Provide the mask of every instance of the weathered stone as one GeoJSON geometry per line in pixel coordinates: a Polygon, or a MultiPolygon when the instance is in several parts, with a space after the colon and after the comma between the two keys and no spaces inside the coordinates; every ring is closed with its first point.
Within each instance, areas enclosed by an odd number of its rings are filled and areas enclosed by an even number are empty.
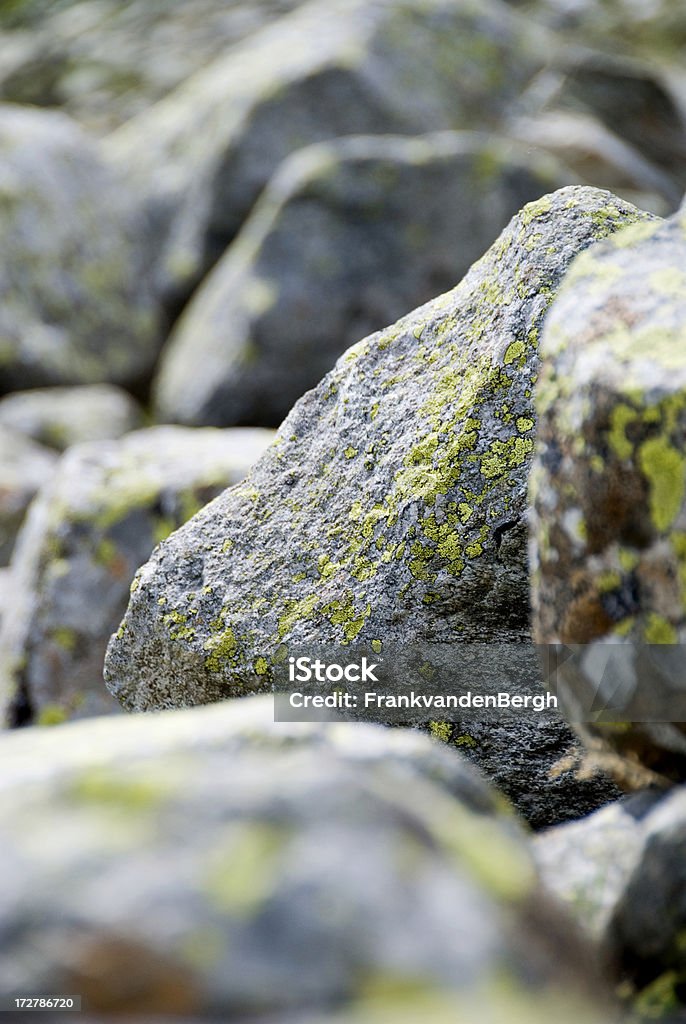
{"type": "Polygon", "coordinates": [[[333,1007],[382,1020],[434,1020],[430,1007],[450,997],[464,1019],[509,1024],[518,1017],[536,1024],[606,1024],[616,1018],[611,1008],[589,1002],[597,974],[593,959],[566,918],[540,888],[525,840],[512,818],[496,816],[493,797],[464,761],[415,734],[369,726],[276,726],[268,698],[162,715],[78,723],[38,734],[33,730],[1,738],[0,841],[2,845],[0,983],[3,992],[80,992],[91,1011],[259,1019],[268,1014],[327,1014],[333,1007]]]}
{"type": "Polygon", "coordinates": [[[243,485],[233,489],[166,541],[138,574],[127,616],[109,649],[107,684],[129,710],[196,704],[270,685],[272,660],[282,658],[284,645],[367,643],[374,647],[421,642],[526,642],[530,631],[525,527],[526,489],[535,425],[532,390],[538,369],[537,338],[548,306],[572,257],[599,237],[647,216],[602,191],[569,187],[524,208],[457,288],[350,349],[326,378],[297,404],[268,450],[243,485]]]}
{"type": "Polygon", "coordinates": [[[529,721],[523,716],[514,720],[505,718],[501,721],[433,722],[429,730],[443,742],[453,745],[481,771],[498,790],[506,795],[530,826],[537,830],[582,818],[608,803],[616,800],[623,794],[608,775],[599,770],[591,772],[584,765],[583,748],[570,732],[568,726],[557,716],[547,715],[538,720],[529,721]]]}
{"type": "Polygon", "coordinates": [[[112,440],[143,426],[143,412],[137,403],[127,392],[109,385],[92,385],[70,388],[48,388],[17,392],[0,399],[0,425],[30,437],[43,444],[61,451],[75,444],[88,441],[112,440]]]}
{"type": "Polygon", "coordinates": [[[39,489],[52,474],[56,461],[54,453],[20,434],[0,426],[0,566],[7,565],[11,557],[16,537],[31,502],[39,489]]]}
{"type": "MultiPolygon", "coordinates": [[[[240,480],[274,435],[266,431],[193,431],[169,426],[132,433],[120,441],[86,443],[68,450],[32,507],[13,558],[14,596],[0,630],[0,657],[2,664],[0,707],[9,724],[23,724],[28,720],[50,723],[117,709],[102,683],[102,666],[107,641],[125,609],[134,570],[149,556],[155,544],[228,486],[240,480]]],[[[169,623],[176,620],[171,607],[169,623]]]]}
{"type": "Polygon", "coordinates": [[[156,316],[148,285],[143,227],[134,213],[121,180],[101,161],[98,150],[72,121],[62,114],[8,106],[0,107],[0,222],[5,257],[0,264],[0,392],[51,384],[135,382],[150,372],[158,350],[156,316]]]}
{"type": "Polygon", "coordinates": [[[73,0],[67,3],[56,0],[16,4],[8,15],[4,9],[0,37],[0,96],[6,101],[43,106],[59,106],[90,129],[101,132],[115,128],[161,98],[190,75],[273,18],[297,6],[298,0],[194,0],[191,5],[182,0],[73,0]]]}
{"type": "Polygon", "coordinates": [[[419,138],[359,137],[318,144],[296,154],[282,165],[237,239],[191,302],[164,352],[157,384],[158,417],[164,421],[217,425],[252,424],[278,425],[299,397],[318,382],[348,346],[457,283],[515,213],[527,202],[571,180],[551,158],[508,142],[469,133],[448,132],[419,138]]]}
{"type": "Polygon", "coordinates": [[[630,878],[642,855],[650,812],[660,800],[660,793],[647,791],[619,800],[583,819],[558,826],[541,833],[533,840],[533,851],[535,859],[547,888],[569,906],[580,924],[594,940],[604,944],[607,938],[607,928],[630,878]]]}
{"type": "Polygon", "coordinates": [[[578,730],[591,749],[613,749],[625,759],[611,764],[626,785],[643,784],[658,775],[677,780],[686,774],[686,738],[682,724],[686,691],[683,646],[686,635],[686,465],[686,361],[683,342],[686,317],[685,237],[683,221],[677,216],[669,221],[636,225],[579,258],[571,270],[549,316],[543,342],[544,359],[537,399],[540,424],[536,462],[532,477],[532,563],[535,628],[540,642],[587,645],[571,651],[551,681],[579,719],[578,730]]]}
{"type": "Polygon", "coordinates": [[[549,57],[552,42],[497,0],[314,0],[257,33],[194,76],[159,103],[112,134],[107,144],[113,161],[139,180],[145,208],[152,211],[162,238],[171,224],[171,234],[162,259],[159,284],[171,299],[182,300],[230,243],[261,191],[285,156],[310,143],[352,134],[409,134],[451,128],[478,127],[486,130],[498,122],[520,88],[549,57]]]}

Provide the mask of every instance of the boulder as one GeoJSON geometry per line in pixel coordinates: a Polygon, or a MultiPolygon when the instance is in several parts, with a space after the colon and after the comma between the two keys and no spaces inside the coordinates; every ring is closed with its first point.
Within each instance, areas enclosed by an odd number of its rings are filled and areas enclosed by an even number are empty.
{"type": "Polygon", "coordinates": [[[125,610],[134,571],[150,554],[156,544],[222,490],[240,480],[273,436],[268,431],[197,431],[160,426],[131,434],[119,441],[94,442],[73,447],[62,458],[32,507],[13,558],[13,602],[4,615],[0,637],[1,688],[0,711],[9,725],[20,725],[32,720],[46,724],[117,710],[101,679],[106,642],[125,610]]]}
{"type": "Polygon", "coordinates": [[[471,126],[487,130],[501,119],[517,92],[549,56],[552,42],[497,0],[314,0],[249,37],[185,82],[164,99],[113,133],[107,142],[110,159],[138,181],[143,206],[155,219],[161,245],[169,231],[158,278],[172,308],[182,302],[205,272],[224,252],[274,171],[286,156],[310,143],[352,134],[406,134],[471,126]]]}
{"type": "Polygon", "coordinates": [[[70,0],[36,0],[12,5],[12,12],[3,11],[0,39],[0,95],[5,101],[61,108],[90,129],[101,134],[115,128],[167,94],[189,76],[267,22],[297,6],[298,0],[195,0],[192,5],[180,0],[70,0]]]}
{"type": "MultiPolygon", "coordinates": [[[[110,690],[131,710],[193,705],[268,687],[288,645],[329,644],[343,657],[350,643],[366,643],[379,653],[386,647],[428,643],[527,643],[529,636],[529,604],[525,525],[526,485],[535,429],[532,390],[538,369],[538,334],[549,304],[572,257],[607,232],[647,216],[602,191],[566,188],[525,207],[457,288],[351,348],[318,387],[299,402],[248,479],[166,541],[137,576],[127,615],[108,652],[106,675],[110,690]]],[[[570,745],[570,732],[558,721],[557,755],[551,756],[551,735],[521,720],[502,727],[501,755],[515,776],[527,763],[518,753],[561,757],[570,745]]],[[[536,806],[521,790],[523,808],[536,806]]]]}
{"type": "Polygon", "coordinates": [[[53,473],[57,459],[53,452],[16,432],[0,425],[0,566],[5,566],[9,563],[18,533],[29,505],[40,488],[53,473]]]}
{"type": "Polygon", "coordinates": [[[494,813],[497,806],[484,783],[461,760],[416,734],[370,726],[275,726],[271,699],[255,699],[185,712],[76,723],[48,732],[25,731],[4,739],[0,797],[2,935],[0,986],[5,993],[80,992],[91,1013],[123,1013],[149,1018],[174,1014],[222,1019],[304,1019],[336,1010],[378,1020],[434,1020],[432,1009],[458,1005],[465,1020],[512,1021],[606,1024],[616,1018],[611,1006],[593,1002],[597,973],[593,958],[567,919],[540,888],[524,837],[511,817],[494,813]]]}
{"type": "Polygon", "coordinates": [[[686,638],[686,452],[686,360],[683,353],[686,297],[684,221],[679,215],[667,221],[635,225],[577,259],[550,311],[542,341],[543,366],[537,390],[539,433],[531,486],[532,581],[535,633],[542,644],[573,645],[551,675],[551,682],[573,713],[579,733],[593,751],[614,750],[621,758],[608,761],[626,786],[684,778],[686,771],[686,712],[686,660],[681,646],[686,638]]]}
{"type": "Polygon", "coordinates": [[[12,393],[0,399],[0,426],[12,429],[60,452],[82,441],[113,440],[143,426],[143,413],[137,402],[123,390],[110,385],[91,385],[68,388],[44,388],[12,393]]]}
{"type": "Polygon", "coordinates": [[[155,308],[147,280],[146,231],[134,211],[121,179],[102,162],[98,150],[66,115],[3,105],[0,109],[0,219],[5,257],[0,263],[0,393],[42,385],[110,382],[134,384],[148,375],[159,347],[155,308]]]}
{"type": "Polygon", "coordinates": [[[163,354],[156,386],[158,418],[198,425],[279,424],[299,397],[318,382],[347,347],[457,283],[515,213],[529,201],[570,180],[552,159],[523,146],[476,134],[448,132],[419,138],[355,137],[311,146],[284,161],[236,240],[186,308],[163,354]]]}

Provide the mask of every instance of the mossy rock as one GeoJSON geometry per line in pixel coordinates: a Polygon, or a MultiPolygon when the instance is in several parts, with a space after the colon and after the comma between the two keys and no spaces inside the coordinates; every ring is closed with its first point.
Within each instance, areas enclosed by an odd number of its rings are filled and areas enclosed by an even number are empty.
{"type": "MultiPolygon", "coordinates": [[[[0,660],[2,664],[0,710],[8,725],[20,725],[32,720],[46,725],[62,723],[66,719],[116,711],[118,707],[103,687],[102,668],[107,642],[125,610],[133,575],[158,542],[229,485],[239,482],[273,436],[269,431],[221,431],[160,427],[133,433],[118,441],[93,442],[73,447],[62,458],[32,506],[13,558],[13,601],[7,606],[0,633],[0,660]]],[[[170,607],[167,621],[176,636],[192,634],[191,622],[180,622],[170,607]]]]}
{"type": "Polygon", "coordinates": [[[171,231],[161,261],[160,286],[176,309],[236,234],[265,185],[284,158],[309,143],[355,134],[406,134],[465,127],[489,130],[502,120],[518,92],[547,61],[555,41],[496,0],[352,0],[312,1],[247,38],[110,136],[107,145],[112,160],[139,183],[143,205],[156,219],[161,240],[171,231]]]}
{"type": "Polygon", "coordinates": [[[64,114],[0,105],[0,221],[4,255],[0,265],[0,392],[53,384],[114,383],[139,383],[150,373],[159,349],[156,307],[152,297],[146,252],[147,240],[145,225],[134,211],[124,183],[103,161],[93,142],[64,114]]]}
{"type": "Polygon", "coordinates": [[[251,1019],[302,1020],[350,1010],[352,1020],[440,1020],[449,999],[455,1021],[607,1024],[615,1018],[602,996],[593,954],[539,885],[524,834],[466,763],[418,734],[360,724],[330,726],[274,725],[272,699],[264,698],[183,712],[76,723],[48,732],[31,729],[4,738],[0,790],[1,896],[4,927],[13,937],[0,951],[0,986],[4,992],[80,992],[91,1013],[232,1020],[251,1019]]]}
{"type": "Polygon", "coordinates": [[[57,460],[55,454],[47,448],[34,442],[20,433],[0,425],[0,566],[7,566],[10,560],[17,536],[25,517],[28,507],[42,485],[52,476],[57,460]]]}
{"type": "Polygon", "coordinates": [[[550,313],[543,338],[543,367],[536,395],[540,421],[536,461],[532,474],[532,579],[536,635],[543,644],[582,645],[559,665],[551,680],[578,722],[577,729],[591,749],[622,755],[609,761],[626,786],[686,777],[686,737],[683,724],[685,691],[683,645],[686,638],[686,361],[684,354],[686,311],[685,240],[683,219],[677,217],[629,227],[576,261],[550,313]]]}
{"type": "Polygon", "coordinates": [[[326,643],[337,645],[428,642],[522,642],[530,636],[525,517],[528,475],[536,424],[532,393],[538,370],[538,336],[549,304],[572,258],[600,237],[647,216],[604,192],[573,186],[526,206],[457,288],[349,349],[330,374],[298,403],[245,483],[230,491],[165,542],[139,573],[121,632],[111,643],[107,667],[108,685],[128,709],[198,704],[268,686],[272,667],[287,644],[326,643]],[[181,637],[169,614],[186,621],[193,608],[192,630],[181,637]]]}
{"type": "Polygon", "coordinates": [[[163,354],[156,382],[157,412],[162,421],[221,426],[248,423],[277,426],[306,389],[315,385],[348,346],[457,283],[522,205],[572,180],[560,165],[540,152],[497,138],[471,133],[446,132],[417,138],[355,137],[310,146],[284,161],[237,238],[186,309],[163,354]]]}
{"type": "Polygon", "coordinates": [[[137,402],[123,390],[110,385],[93,385],[69,388],[43,388],[14,393],[0,399],[0,425],[16,431],[58,451],[63,451],[76,444],[91,441],[116,439],[144,425],[144,414],[137,402]]]}

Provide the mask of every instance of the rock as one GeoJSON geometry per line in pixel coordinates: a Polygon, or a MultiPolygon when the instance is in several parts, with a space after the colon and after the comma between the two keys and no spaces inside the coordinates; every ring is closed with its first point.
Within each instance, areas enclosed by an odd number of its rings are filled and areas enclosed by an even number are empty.
{"type": "Polygon", "coordinates": [[[172,306],[180,304],[233,238],[262,190],[284,157],[310,143],[352,134],[410,134],[450,128],[478,127],[487,130],[498,123],[519,89],[550,55],[551,40],[542,41],[536,28],[496,0],[333,0],[314,0],[247,39],[188,80],[174,92],[111,135],[107,147],[112,161],[138,180],[144,208],[153,214],[162,242],[170,229],[160,268],[160,285],[172,306]]]}
{"type": "Polygon", "coordinates": [[[155,309],[146,280],[145,232],[128,199],[124,185],[101,160],[98,151],[77,126],[62,114],[7,106],[0,107],[0,153],[3,161],[0,176],[0,224],[6,257],[0,265],[0,392],[44,385],[111,382],[136,383],[150,372],[158,350],[155,309]]]}
{"type": "Polygon", "coordinates": [[[473,762],[497,789],[508,797],[518,812],[534,830],[538,830],[582,818],[621,796],[621,791],[607,775],[601,771],[587,772],[583,764],[583,749],[570,733],[568,726],[560,718],[548,716],[540,720],[529,721],[525,718],[497,721],[433,722],[429,729],[437,738],[456,747],[466,758],[473,762]]]}
{"type": "Polygon", "coordinates": [[[83,0],[66,4],[51,0],[47,3],[22,4],[9,18],[3,10],[3,30],[0,34],[0,94],[5,101],[44,106],[58,106],[99,134],[111,130],[152,104],[200,68],[270,20],[297,5],[298,0],[253,0],[249,3],[230,0],[194,0],[192,6],[180,0],[131,0],[123,4],[113,0],[83,0]]]}
{"type": "Polygon", "coordinates": [[[686,426],[686,361],[683,354],[686,298],[684,222],[679,218],[634,226],[579,258],[568,275],[548,317],[543,339],[543,367],[536,397],[540,424],[531,493],[532,579],[535,632],[541,643],[573,645],[550,680],[574,714],[577,730],[592,751],[614,750],[622,759],[606,759],[625,786],[642,785],[659,777],[677,781],[686,774],[686,712],[683,643],[686,636],[686,458],[683,439],[686,426]]]}
{"type": "Polygon", "coordinates": [[[605,945],[608,926],[631,876],[642,855],[649,814],[661,798],[658,793],[647,791],[617,801],[580,820],[560,825],[539,834],[533,841],[533,851],[535,859],[547,888],[571,908],[580,924],[595,941],[605,945]]]}
{"type": "Polygon", "coordinates": [[[143,413],[136,401],[124,391],[109,385],[93,385],[69,388],[46,388],[14,393],[0,399],[0,425],[26,435],[43,444],[62,451],[75,444],[88,441],[113,440],[143,426],[143,413]]]}
{"type": "Polygon", "coordinates": [[[657,804],[643,823],[643,845],[640,858],[621,894],[607,929],[606,940],[607,956],[633,997],[638,1011],[646,1019],[682,1021],[686,1014],[686,1001],[682,980],[686,971],[686,958],[683,939],[686,927],[684,852],[686,845],[686,792],[681,786],[657,804]]]}
{"type": "Polygon", "coordinates": [[[517,211],[527,202],[570,180],[552,159],[507,142],[469,133],[446,133],[419,138],[357,137],[317,144],[295,154],[282,165],[237,239],[197,293],[177,327],[163,356],[156,389],[159,419],[199,425],[279,424],[299,397],[318,382],[351,343],[388,324],[458,282],[517,211]]]}
{"type": "Polygon", "coordinates": [[[273,659],[280,660],[285,645],[366,643],[378,650],[390,644],[477,642],[526,643],[529,636],[529,604],[525,525],[526,487],[535,425],[532,388],[538,369],[537,340],[546,310],[572,257],[602,235],[646,216],[604,192],[579,187],[563,189],[524,208],[457,288],[350,349],[318,387],[299,402],[245,483],[229,492],[166,541],[139,573],[123,626],[110,645],[106,672],[110,690],[131,710],[203,703],[270,685],[273,659]]]}
{"type": "Polygon", "coordinates": [[[521,116],[512,120],[508,126],[508,134],[525,144],[533,145],[556,156],[582,180],[591,182],[597,187],[607,188],[644,209],[664,216],[670,212],[680,197],[679,188],[668,173],[654,165],[632,146],[611,131],[590,113],[574,110],[537,110],[534,116],[521,116]]]}
{"type": "Polygon", "coordinates": [[[4,739],[0,807],[2,933],[0,985],[5,992],[81,992],[92,1013],[203,1016],[237,1020],[332,1010],[377,1013],[376,1020],[431,1019],[432,996],[458,1004],[466,1019],[508,1024],[518,1015],[526,1021],[598,1024],[616,1019],[611,1007],[589,1002],[598,975],[592,957],[567,920],[539,887],[523,835],[510,817],[494,815],[494,798],[464,762],[414,733],[363,726],[275,726],[271,699],[256,699],[185,712],[78,723],[40,734],[33,729],[4,739]]]}
{"type": "Polygon", "coordinates": [[[34,720],[47,724],[117,709],[102,683],[102,667],[107,640],[123,614],[136,568],[149,556],[155,544],[226,487],[239,481],[273,436],[268,431],[194,431],[171,427],[159,427],[131,434],[121,440],[80,445],[67,452],[32,507],[13,559],[14,599],[3,620],[0,641],[2,672],[1,711],[9,724],[18,725],[34,720]]]}
{"type": "Polygon", "coordinates": [[[51,451],[13,431],[0,426],[0,566],[5,566],[9,563],[17,534],[30,504],[42,484],[52,475],[56,462],[56,457],[51,451]]]}

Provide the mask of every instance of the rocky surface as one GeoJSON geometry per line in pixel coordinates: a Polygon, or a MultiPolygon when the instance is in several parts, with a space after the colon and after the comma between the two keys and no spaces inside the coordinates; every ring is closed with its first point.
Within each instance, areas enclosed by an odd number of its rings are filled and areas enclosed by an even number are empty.
{"type": "Polygon", "coordinates": [[[109,686],[129,709],[195,704],[242,692],[270,680],[270,663],[283,644],[440,641],[519,642],[528,637],[528,588],[524,510],[535,423],[532,390],[538,367],[538,333],[559,281],[574,256],[603,234],[647,217],[604,192],[570,187],[523,209],[457,288],[350,349],[318,387],[299,402],[248,479],[170,538],[139,573],[127,616],[108,656],[109,686]]]}
{"type": "Polygon", "coordinates": [[[8,428],[31,438],[46,446],[62,451],[78,443],[101,440],[114,440],[144,425],[142,409],[132,397],[124,391],[110,385],[92,385],[69,388],[45,388],[13,393],[0,399],[0,426],[8,428]]]}
{"type": "Polygon", "coordinates": [[[532,583],[536,634],[540,642],[587,645],[561,665],[553,681],[576,715],[579,731],[591,747],[609,746],[624,758],[613,767],[626,784],[644,784],[656,775],[679,780],[686,770],[686,739],[682,727],[685,689],[682,645],[686,636],[684,605],[686,597],[686,456],[684,452],[686,365],[682,351],[686,293],[683,265],[686,249],[683,220],[677,215],[668,221],[631,227],[577,260],[549,314],[542,343],[543,365],[536,399],[540,422],[535,469],[532,473],[532,583]],[[606,708],[605,721],[593,714],[606,708]]]}
{"type": "Polygon", "coordinates": [[[0,220],[5,256],[0,265],[0,392],[40,385],[103,382],[134,383],[150,372],[159,348],[155,309],[146,279],[146,231],[130,205],[126,185],[101,161],[97,148],[66,115],[4,105],[0,109],[0,152],[2,159],[0,220]]]}
{"type": "Polygon", "coordinates": [[[193,0],[192,7],[181,0],[70,0],[38,0],[13,4],[10,13],[3,8],[0,43],[0,95],[5,101],[61,108],[99,134],[116,127],[168,93],[189,76],[267,22],[297,6],[298,0],[253,0],[193,0]]]}
{"type": "Polygon", "coordinates": [[[30,503],[40,488],[55,470],[56,458],[53,452],[15,432],[0,425],[0,566],[6,566],[10,561],[16,538],[30,503]]]}
{"type": "Polygon", "coordinates": [[[172,304],[183,299],[231,241],[261,191],[284,157],[310,143],[352,134],[412,134],[445,128],[494,127],[518,91],[546,59],[553,44],[498,0],[470,0],[457,4],[450,0],[337,0],[333,4],[315,0],[253,35],[110,136],[107,148],[114,163],[139,181],[145,208],[153,212],[162,241],[167,228],[172,230],[161,261],[160,285],[172,304]]]}
{"type": "Polygon", "coordinates": [[[613,1010],[588,1003],[596,974],[590,953],[539,885],[522,833],[510,818],[496,815],[494,797],[463,761],[418,735],[370,726],[275,726],[271,701],[258,699],[180,713],[77,724],[39,735],[33,730],[2,739],[3,769],[0,779],[0,831],[4,868],[0,881],[4,935],[12,936],[12,951],[2,942],[0,981],[3,991],[81,991],[92,1012],[216,1014],[224,1019],[281,1012],[376,1009],[377,1013],[411,1008],[424,1020],[433,995],[453,998],[470,1018],[510,1024],[515,1012],[534,1022],[611,1021],[613,1010]]]}
{"type": "Polygon", "coordinates": [[[569,181],[569,175],[550,158],[527,147],[472,133],[442,133],[415,139],[380,137],[349,138],[306,148],[283,163],[235,242],[188,306],[163,355],[156,386],[157,414],[162,420],[216,426],[250,423],[278,426],[299,396],[319,381],[348,346],[457,283],[522,205],[569,181]]]}
{"type": "MultiPolygon", "coordinates": [[[[270,431],[187,431],[182,428],[160,427],[131,434],[121,440],[78,445],[65,454],[33,505],[13,558],[13,601],[4,614],[0,639],[2,674],[1,710],[6,721],[17,726],[31,719],[50,725],[70,718],[110,712],[117,708],[102,683],[102,666],[107,641],[125,609],[134,572],[158,542],[229,485],[239,482],[271,439],[270,431]]],[[[175,621],[171,607],[169,622],[175,621]]]]}

